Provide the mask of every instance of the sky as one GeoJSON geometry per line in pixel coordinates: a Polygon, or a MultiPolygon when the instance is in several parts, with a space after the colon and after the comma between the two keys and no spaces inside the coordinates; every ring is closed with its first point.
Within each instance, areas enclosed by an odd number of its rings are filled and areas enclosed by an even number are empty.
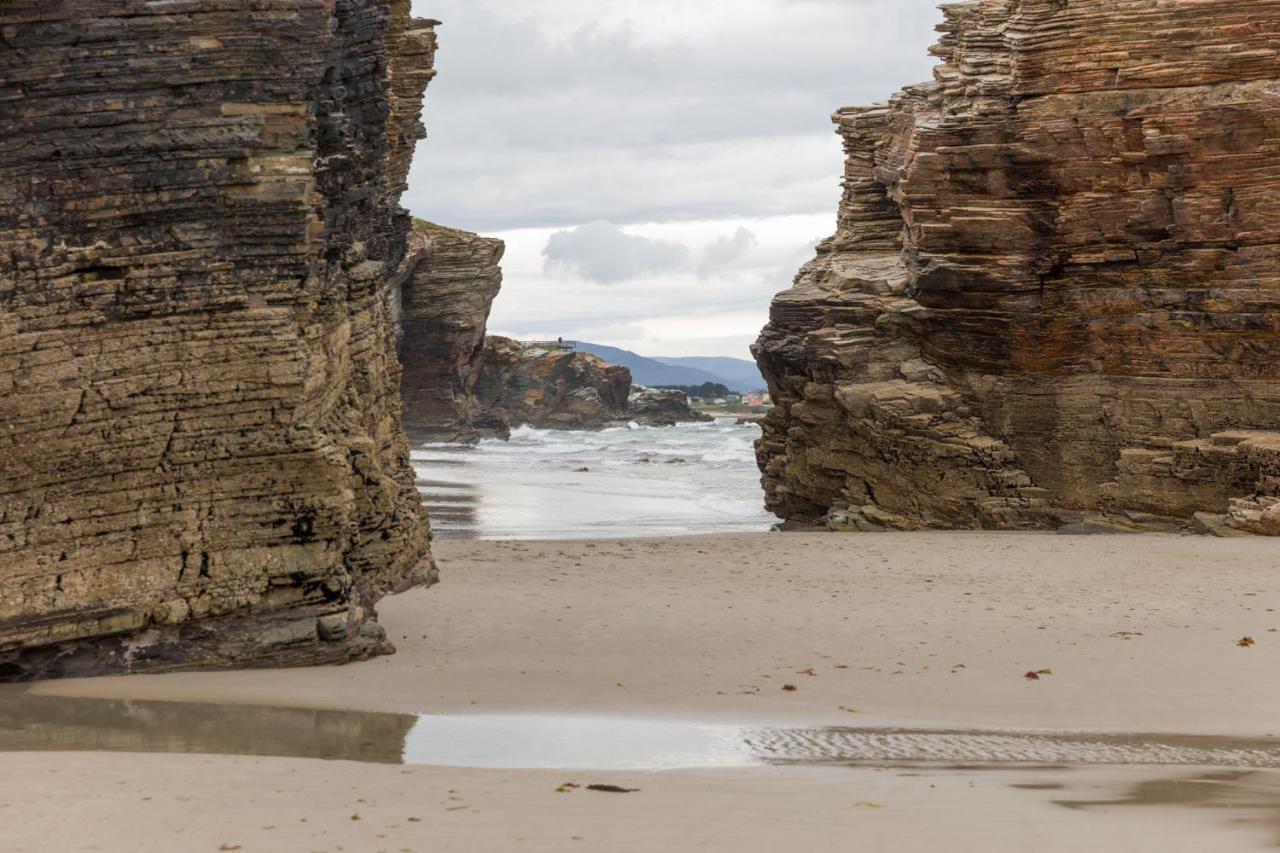
{"type": "Polygon", "coordinates": [[[413,0],[414,15],[440,19],[437,76],[428,90],[424,115],[429,137],[419,144],[403,203],[416,217],[505,239],[504,284],[489,321],[490,332],[521,338],[563,338],[621,346],[649,356],[720,355],[747,358],[775,293],[785,290],[818,241],[833,232],[843,161],[830,116],[838,107],[883,101],[903,86],[930,79],[938,0],[413,0]]]}

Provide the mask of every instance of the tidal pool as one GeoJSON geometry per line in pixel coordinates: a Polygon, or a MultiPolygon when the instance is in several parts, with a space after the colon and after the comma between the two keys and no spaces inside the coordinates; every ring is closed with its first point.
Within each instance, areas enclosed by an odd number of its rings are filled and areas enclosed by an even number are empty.
{"type": "Polygon", "coordinates": [[[480,768],[604,770],[749,767],[767,765],[1132,765],[1158,765],[1236,768],[1280,768],[1280,744],[1273,739],[1146,734],[785,727],[698,723],[650,718],[536,715],[421,715],[320,710],[223,704],[63,698],[7,689],[0,693],[0,751],[69,750],[251,755],[480,768]]]}

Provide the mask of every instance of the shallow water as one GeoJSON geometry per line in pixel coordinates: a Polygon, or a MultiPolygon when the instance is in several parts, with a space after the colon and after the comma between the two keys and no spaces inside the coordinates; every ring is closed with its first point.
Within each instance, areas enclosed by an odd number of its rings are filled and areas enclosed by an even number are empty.
{"type": "Polygon", "coordinates": [[[412,448],[412,461],[435,529],[443,536],[506,539],[598,538],[766,531],[778,520],[765,511],[754,449],[760,427],[722,418],[713,423],[679,425],[665,428],[633,426],[594,431],[561,431],[518,427],[509,441],[487,440],[477,445],[424,444],[412,448]]]}
{"type": "Polygon", "coordinates": [[[363,762],[486,768],[599,770],[749,767],[767,765],[899,765],[912,763],[942,765],[1172,765],[1235,768],[1280,768],[1280,743],[1270,739],[1160,735],[764,727],[601,716],[505,715],[416,715],[214,704],[62,698],[5,691],[0,697],[0,751],[71,750],[249,755],[350,760],[363,762]]]}

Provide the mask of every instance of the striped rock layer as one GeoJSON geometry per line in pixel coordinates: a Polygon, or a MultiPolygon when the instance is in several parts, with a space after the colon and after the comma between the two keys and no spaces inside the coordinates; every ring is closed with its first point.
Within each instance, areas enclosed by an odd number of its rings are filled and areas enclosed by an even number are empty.
{"type": "Polygon", "coordinates": [[[433,578],[427,522],[416,493],[399,415],[399,369],[385,284],[403,258],[410,219],[399,207],[435,49],[432,23],[410,19],[408,0],[12,0],[0,5],[0,371],[0,679],[147,669],[336,662],[392,650],[372,616],[378,596],[433,578]]]}
{"type": "Polygon", "coordinates": [[[842,109],[835,117],[847,157],[837,231],[775,303],[755,350],[776,402],[757,447],[770,509],[785,518],[853,529],[1105,527],[1280,534],[1280,2],[1269,0],[987,0],[945,6],[935,79],[871,108],[842,109]]]}

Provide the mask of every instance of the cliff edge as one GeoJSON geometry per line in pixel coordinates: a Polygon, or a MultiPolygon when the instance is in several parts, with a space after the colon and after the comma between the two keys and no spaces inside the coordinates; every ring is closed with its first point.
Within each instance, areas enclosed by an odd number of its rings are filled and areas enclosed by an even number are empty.
{"type": "Polygon", "coordinates": [[[245,3],[59,0],[12,0],[0,6],[0,119],[6,131],[0,150],[0,460],[0,679],[180,668],[337,662],[393,650],[373,618],[375,600],[388,591],[434,580],[427,522],[416,492],[401,424],[394,325],[384,287],[404,258],[409,218],[399,207],[436,45],[431,22],[410,19],[409,0],[273,0],[245,3]]]}
{"type": "Polygon", "coordinates": [[[502,241],[417,220],[409,241],[410,248],[398,284],[401,337],[398,350],[403,368],[401,387],[404,426],[412,439],[423,441],[476,441],[484,420],[475,396],[485,342],[486,323],[502,282],[501,261],[505,248],[502,241]]]}
{"type": "Polygon", "coordinates": [[[777,406],[766,419],[758,453],[769,508],[782,517],[848,529],[1097,527],[1280,534],[1280,5],[1249,0],[1216,0],[1209,27],[1203,0],[985,0],[945,5],[934,83],[908,88],[884,105],[841,110],[835,117],[847,157],[837,230],[774,303],[755,352],[777,406]]]}

